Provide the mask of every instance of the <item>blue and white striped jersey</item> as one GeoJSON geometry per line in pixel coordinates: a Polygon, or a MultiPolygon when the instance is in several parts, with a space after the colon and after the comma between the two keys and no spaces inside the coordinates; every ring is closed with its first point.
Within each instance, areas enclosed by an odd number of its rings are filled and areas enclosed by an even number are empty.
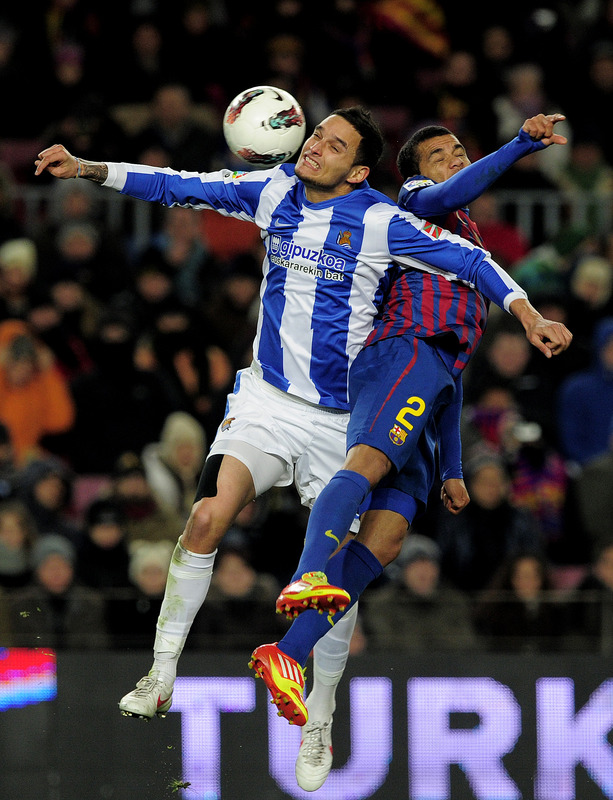
{"type": "Polygon", "coordinates": [[[478,287],[485,295],[507,310],[509,302],[526,294],[485,252],[461,238],[417,218],[365,183],[349,194],[319,203],[310,203],[292,165],[283,164],[267,171],[194,173],[122,163],[109,163],[107,185],[131,196],[167,205],[217,210],[221,214],[255,222],[260,227],[265,248],[259,317],[253,353],[263,378],[272,385],[312,403],[339,409],[348,409],[348,369],[371,331],[373,322],[397,269],[396,264],[434,273],[478,287]]]}

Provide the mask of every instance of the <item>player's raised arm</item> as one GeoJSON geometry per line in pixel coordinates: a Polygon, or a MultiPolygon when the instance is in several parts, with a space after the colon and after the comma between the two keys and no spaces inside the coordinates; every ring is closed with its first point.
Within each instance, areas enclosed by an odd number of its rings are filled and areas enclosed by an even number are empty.
{"type": "Polygon", "coordinates": [[[55,144],[40,152],[35,162],[35,175],[39,176],[46,171],[55,177],[60,179],[83,178],[102,184],[108,176],[108,168],[106,163],[86,161],[74,156],[61,144],[55,144]]]}

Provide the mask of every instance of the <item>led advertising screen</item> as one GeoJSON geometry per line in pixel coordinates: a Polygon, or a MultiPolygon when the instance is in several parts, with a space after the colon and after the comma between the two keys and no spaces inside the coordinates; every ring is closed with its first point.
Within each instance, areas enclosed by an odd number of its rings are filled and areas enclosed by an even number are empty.
{"type": "Polygon", "coordinates": [[[299,789],[293,771],[301,730],[278,717],[264,686],[247,668],[248,655],[187,652],[182,658],[172,708],[166,719],[147,722],[120,716],[116,702],[148,670],[150,653],[59,653],[0,649],[0,797],[43,800],[91,800],[98,798],[153,800],[232,800],[245,797],[338,800],[384,799],[431,800],[600,800],[613,797],[613,681],[610,660],[596,656],[562,655],[541,656],[474,654],[410,657],[396,654],[364,655],[351,660],[339,691],[333,729],[334,767],[323,788],[311,793],[299,789]]]}

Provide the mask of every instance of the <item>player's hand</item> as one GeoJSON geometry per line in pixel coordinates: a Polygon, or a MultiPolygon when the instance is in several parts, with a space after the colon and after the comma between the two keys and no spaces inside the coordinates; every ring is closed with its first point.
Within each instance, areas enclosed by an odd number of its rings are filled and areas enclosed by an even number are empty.
{"type": "Polygon", "coordinates": [[[569,347],[573,338],[572,334],[563,323],[546,319],[536,310],[526,298],[517,298],[510,303],[509,309],[514,316],[520,321],[531,344],[543,353],[548,358],[561,353],[569,347]]]}
{"type": "Polygon", "coordinates": [[[38,159],[34,161],[36,166],[35,175],[38,176],[46,170],[55,177],[65,179],[77,177],[78,166],[78,162],[77,158],[71,155],[63,145],[55,144],[38,154],[38,159]]]}
{"type": "Polygon", "coordinates": [[[441,499],[446,510],[455,515],[459,514],[470,502],[470,498],[463,479],[447,479],[443,484],[441,491],[441,499]]]}
{"type": "Polygon", "coordinates": [[[567,138],[561,135],[552,133],[555,124],[566,119],[564,115],[557,113],[548,115],[540,114],[526,120],[521,128],[526,132],[534,139],[541,142],[545,145],[558,144],[563,145],[567,143],[567,138]]]}
{"type": "Polygon", "coordinates": [[[563,323],[550,320],[543,318],[539,318],[525,328],[528,340],[548,358],[563,352],[570,346],[573,336],[563,323]]]}

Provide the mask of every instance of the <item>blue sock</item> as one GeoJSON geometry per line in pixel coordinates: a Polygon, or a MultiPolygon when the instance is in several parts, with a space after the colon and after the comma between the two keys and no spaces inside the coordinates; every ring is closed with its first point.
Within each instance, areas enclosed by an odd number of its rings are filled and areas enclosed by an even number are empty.
{"type": "Polygon", "coordinates": [[[297,580],[305,573],[315,571],[326,572],[329,558],[348,533],[360,506],[370,491],[370,485],[367,479],[357,472],[346,470],[339,470],[317,498],[310,515],[306,532],[305,543],[298,566],[292,580],[297,580]]]}
{"type": "Polygon", "coordinates": [[[314,610],[307,610],[301,613],[278,644],[281,651],[293,658],[304,667],[315,644],[330,628],[357,600],[366,587],[383,572],[383,566],[367,547],[358,541],[352,540],[328,562],[326,573],[330,582],[348,591],[351,597],[351,602],[344,612],[337,612],[331,619],[325,614],[320,614],[314,610]]]}

